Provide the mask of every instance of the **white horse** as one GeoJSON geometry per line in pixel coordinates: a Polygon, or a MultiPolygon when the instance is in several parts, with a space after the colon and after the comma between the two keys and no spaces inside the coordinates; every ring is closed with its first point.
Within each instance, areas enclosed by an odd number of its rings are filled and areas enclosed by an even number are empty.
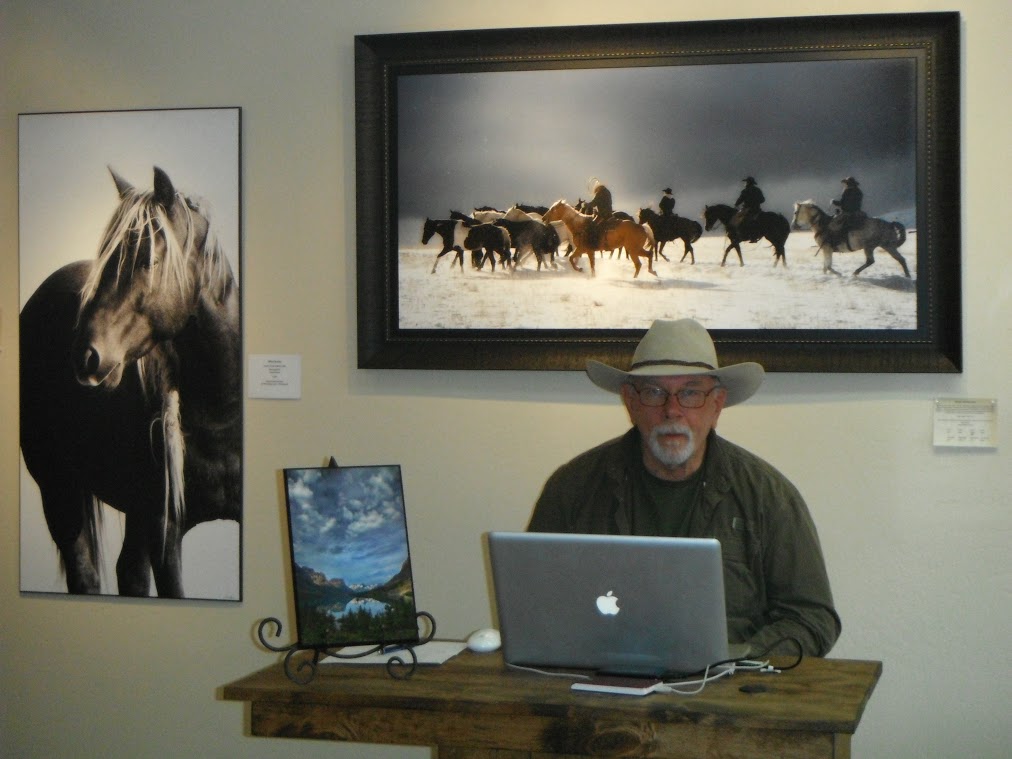
{"type": "Polygon", "coordinates": [[[898,222],[890,222],[879,218],[867,217],[856,222],[848,231],[844,240],[835,240],[828,226],[833,217],[821,209],[812,200],[795,203],[792,227],[808,226],[813,230],[818,249],[823,255],[823,272],[839,274],[832,266],[832,256],[835,251],[840,251],[845,243],[849,250],[864,250],[866,261],[852,273],[856,276],[875,262],[874,253],[875,248],[881,248],[900,264],[906,277],[911,277],[905,258],[898,250],[906,240],[906,231],[904,226],[898,222]]]}

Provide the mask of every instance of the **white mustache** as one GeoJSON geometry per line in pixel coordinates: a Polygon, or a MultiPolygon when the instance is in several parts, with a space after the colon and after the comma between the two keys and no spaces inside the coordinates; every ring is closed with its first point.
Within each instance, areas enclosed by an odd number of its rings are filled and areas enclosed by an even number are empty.
{"type": "Polygon", "coordinates": [[[655,427],[651,432],[651,436],[655,438],[660,435],[671,434],[687,435],[691,440],[692,434],[691,428],[683,424],[675,422],[666,422],[655,427]]]}

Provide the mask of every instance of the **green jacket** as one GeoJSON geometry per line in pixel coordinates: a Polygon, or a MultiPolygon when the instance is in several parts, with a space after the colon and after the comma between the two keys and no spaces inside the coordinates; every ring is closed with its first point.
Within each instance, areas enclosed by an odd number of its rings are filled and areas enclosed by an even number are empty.
{"type": "MultiPolygon", "coordinates": [[[[761,655],[773,645],[772,653],[796,654],[797,648],[781,639],[796,638],[807,655],[824,656],[829,652],[841,632],[841,621],[836,613],[817,532],[802,496],[782,474],[762,459],[711,432],[708,438],[701,492],[688,520],[685,537],[716,537],[722,544],[729,640],[733,643],[748,642],[753,655],[761,655]]],[[[634,427],[626,434],[588,451],[559,468],[547,481],[528,526],[528,531],[609,534],[631,534],[631,504],[643,495],[634,467],[643,467],[639,433],[634,427]]]]}

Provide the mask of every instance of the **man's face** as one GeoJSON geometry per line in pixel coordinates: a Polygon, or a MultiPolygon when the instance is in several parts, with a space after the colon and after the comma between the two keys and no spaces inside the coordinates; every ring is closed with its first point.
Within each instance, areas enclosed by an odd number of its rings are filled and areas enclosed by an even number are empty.
{"type": "Polygon", "coordinates": [[[642,441],[644,464],[651,473],[663,479],[681,480],[695,472],[702,464],[708,432],[715,428],[726,399],[726,390],[718,387],[715,379],[710,376],[681,376],[634,379],[622,388],[622,397],[632,423],[639,430],[642,441]],[[684,408],[676,394],[684,390],[692,391],[697,399],[704,393],[702,405],[697,408],[684,408]],[[641,392],[663,397],[660,390],[668,394],[661,406],[645,404],[641,392]]]}

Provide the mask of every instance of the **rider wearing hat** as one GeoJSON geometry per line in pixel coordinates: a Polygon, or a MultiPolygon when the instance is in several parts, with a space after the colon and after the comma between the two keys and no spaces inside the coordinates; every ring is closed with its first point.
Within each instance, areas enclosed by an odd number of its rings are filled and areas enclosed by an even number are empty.
{"type": "Polygon", "coordinates": [[[706,537],[716,537],[722,544],[729,642],[748,643],[752,653],[797,653],[796,641],[806,655],[826,655],[840,634],[841,624],[834,605],[817,531],[801,494],[782,474],[765,461],[716,434],[717,422],[723,408],[743,402],[756,392],[764,379],[764,369],[753,361],[720,367],[712,338],[701,324],[688,318],[676,321],[655,321],[636,348],[629,371],[590,360],[585,371],[597,386],[621,396],[633,427],[624,434],[580,455],[551,474],[536,504],[528,527],[530,531],[706,537]]]}
{"type": "Polygon", "coordinates": [[[747,239],[756,243],[761,235],[757,233],[755,221],[761,211],[761,205],[765,200],[765,196],[752,176],[748,176],[742,180],[745,185],[734,204],[739,210],[733,218],[732,223],[740,230],[742,238],[747,239]]]}
{"type": "Polygon", "coordinates": [[[842,247],[843,242],[847,242],[847,247],[851,249],[848,238],[849,232],[863,221],[868,216],[862,211],[863,194],[858,185],[857,180],[853,177],[849,176],[841,180],[845,187],[840,199],[832,199],[832,205],[836,207],[838,211],[829,224],[830,239],[834,247],[842,247]]]}
{"type": "Polygon", "coordinates": [[[663,216],[670,217],[674,215],[674,210],[676,202],[671,187],[667,187],[663,189],[663,195],[659,203],[660,214],[663,216]]]}
{"type": "Polygon", "coordinates": [[[587,209],[591,211],[594,221],[593,227],[595,244],[595,249],[600,249],[606,223],[613,216],[613,201],[611,191],[598,179],[594,176],[589,183],[589,187],[592,193],[592,198],[587,204],[587,209]]]}

